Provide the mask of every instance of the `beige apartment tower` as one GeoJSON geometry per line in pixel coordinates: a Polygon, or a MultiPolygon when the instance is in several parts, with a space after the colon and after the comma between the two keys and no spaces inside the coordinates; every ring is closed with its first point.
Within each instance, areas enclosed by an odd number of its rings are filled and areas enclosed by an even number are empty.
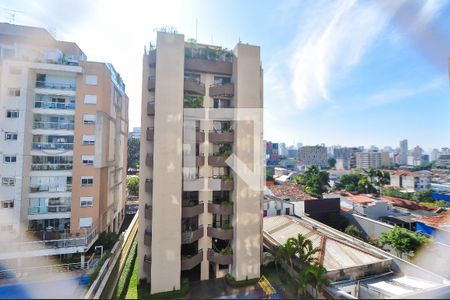
{"type": "Polygon", "coordinates": [[[20,249],[20,242],[31,238],[37,243],[41,240],[55,240],[51,246],[41,251],[22,253],[18,251],[11,253],[0,247],[0,260],[41,256],[61,255],[87,251],[102,231],[118,231],[125,216],[126,169],[128,121],[128,99],[123,81],[111,64],[87,61],[86,56],[75,43],[57,41],[45,29],[0,23],[0,176],[2,181],[0,188],[0,236],[11,244],[17,243],[16,249],[20,249]],[[71,244],[56,241],[71,239],[71,244]]]}
{"type": "Polygon", "coordinates": [[[151,294],[180,288],[181,277],[193,280],[203,280],[222,277],[229,272],[237,281],[260,277],[262,201],[263,167],[262,115],[263,99],[262,72],[259,47],[238,43],[232,51],[213,46],[184,41],[184,35],[158,32],[156,46],[146,50],[143,58],[142,131],[140,157],[140,208],[138,256],[139,278],[151,281],[151,294]]]}

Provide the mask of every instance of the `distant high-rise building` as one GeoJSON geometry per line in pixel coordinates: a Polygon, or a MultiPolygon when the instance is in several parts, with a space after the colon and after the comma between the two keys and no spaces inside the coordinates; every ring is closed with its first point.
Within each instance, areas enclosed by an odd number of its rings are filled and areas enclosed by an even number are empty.
{"type": "MultiPolygon", "coordinates": [[[[259,47],[239,42],[232,51],[217,46],[186,42],[182,34],[157,32],[156,48],[147,50],[143,57],[142,115],[141,120],[144,136],[141,140],[139,209],[138,278],[151,281],[151,294],[180,289],[182,278],[188,277],[194,280],[204,280],[223,277],[228,273],[238,280],[259,278],[262,249],[261,222],[263,193],[237,174],[227,161],[228,157],[233,154],[254,172],[245,174],[253,184],[263,182],[262,121],[259,117],[263,106],[263,81],[259,47]]],[[[278,156],[278,146],[270,149],[278,156]]]]}
{"type": "Polygon", "coordinates": [[[408,140],[406,139],[400,141],[399,164],[404,165],[408,164],[407,163],[408,157],[408,140]]]}
{"type": "Polygon", "coordinates": [[[287,148],[285,143],[280,143],[279,146],[279,155],[284,156],[286,157],[287,155],[287,148]]]}
{"type": "Polygon", "coordinates": [[[339,165],[344,169],[348,169],[355,168],[356,166],[356,157],[355,153],[360,151],[358,148],[354,147],[344,147],[340,148],[334,149],[334,158],[337,160],[342,160],[339,165]]]}
{"type": "Polygon", "coordinates": [[[287,153],[287,157],[289,158],[293,158],[298,159],[298,150],[293,146],[292,146],[288,148],[287,153]]]}
{"type": "Polygon", "coordinates": [[[317,165],[322,168],[326,168],[330,165],[328,165],[328,161],[327,148],[322,146],[302,146],[298,151],[299,162],[307,166],[313,165],[317,165]]]}
{"type": "Polygon", "coordinates": [[[444,155],[450,155],[450,149],[447,147],[443,147],[441,150],[441,154],[444,155]]]}
{"type": "Polygon", "coordinates": [[[369,151],[375,152],[379,150],[379,148],[377,146],[373,145],[369,148],[369,151]]]}
{"type": "Polygon", "coordinates": [[[278,163],[279,161],[279,145],[278,143],[266,142],[266,147],[265,145],[266,153],[266,157],[268,166],[269,165],[273,165],[278,163]]]}
{"type": "Polygon", "coordinates": [[[302,146],[303,148],[303,143],[297,143],[297,150],[301,148],[302,146]]]}
{"type": "Polygon", "coordinates": [[[382,166],[386,166],[390,165],[389,153],[385,152],[357,152],[356,154],[355,152],[356,158],[356,167],[359,169],[363,169],[378,168],[382,166]]]}
{"type": "Polygon", "coordinates": [[[441,152],[437,149],[433,149],[430,154],[430,162],[434,162],[438,160],[440,153],[441,152]]]}
{"type": "Polygon", "coordinates": [[[129,132],[128,137],[129,138],[136,139],[140,139],[141,135],[141,128],[139,127],[133,127],[133,131],[129,132]]]}

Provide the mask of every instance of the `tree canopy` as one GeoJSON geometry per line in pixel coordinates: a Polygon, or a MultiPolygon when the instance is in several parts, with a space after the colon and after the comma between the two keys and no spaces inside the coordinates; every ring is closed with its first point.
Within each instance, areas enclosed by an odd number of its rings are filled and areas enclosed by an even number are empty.
{"type": "Polygon", "coordinates": [[[313,196],[317,197],[322,198],[323,193],[327,192],[329,185],[329,176],[328,172],[324,171],[320,171],[316,165],[311,165],[302,175],[298,175],[295,179],[298,184],[302,185],[307,193],[313,196]]]}
{"type": "Polygon", "coordinates": [[[393,229],[386,233],[382,233],[379,241],[382,246],[389,245],[398,254],[405,254],[409,256],[415,252],[421,245],[427,243],[428,239],[423,236],[400,227],[396,226],[393,229]]]}
{"type": "Polygon", "coordinates": [[[130,168],[137,169],[139,164],[140,156],[140,139],[130,138],[128,140],[128,168],[130,168]]]}

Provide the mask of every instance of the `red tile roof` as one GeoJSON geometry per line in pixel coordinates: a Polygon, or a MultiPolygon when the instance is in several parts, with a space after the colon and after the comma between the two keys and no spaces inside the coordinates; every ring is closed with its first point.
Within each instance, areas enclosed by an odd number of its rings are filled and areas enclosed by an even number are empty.
{"type": "Polygon", "coordinates": [[[386,201],[394,206],[405,208],[412,210],[420,210],[433,211],[437,208],[433,207],[424,205],[419,203],[415,201],[398,198],[389,196],[382,196],[382,200],[386,201]]]}
{"type": "Polygon", "coordinates": [[[376,200],[374,199],[362,194],[353,194],[346,192],[341,192],[340,195],[355,203],[364,204],[370,204],[374,202],[376,200]]]}
{"type": "Polygon", "coordinates": [[[269,186],[269,188],[275,196],[280,197],[292,197],[296,200],[299,201],[310,200],[314,200],[318,199],[310,195],[305,192],[296,184],[284,184],[282,185],[277,185],[269,186]]]}
{"type": "Polygon", "coordinates": [[[417,220],[429,226],[450,232],[450,213],[446,212],[447,213],[442,213],[436,216],[419,218],[421,219],[417,220]]]}
{"type": "Polygon", "coordinates": [[[418,177],[425,176],[414,172],[413,172],[406,170],[384,170],[391,174],[399,176],[407,176],[418,177]]]}

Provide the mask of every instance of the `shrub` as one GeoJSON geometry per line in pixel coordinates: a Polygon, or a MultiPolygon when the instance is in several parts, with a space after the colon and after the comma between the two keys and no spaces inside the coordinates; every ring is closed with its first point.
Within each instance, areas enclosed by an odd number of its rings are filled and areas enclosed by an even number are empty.
{"type": "Polygon", "coordinates": [[[105,250],[109,250],[113,248],[114,244],[117,242],[118,238],[118,234],[114,232],[102,232],[99,236],[97,244],[101,245],[103,246],[105,250]]]}
{"type": "Polygon", "coordinates": [[[111,256],[111,252],[110,251],[106,251],[103,256],[99,261],[95,269],[91,275],[90,276],[88,286],[89,287],[92,285],[98,276],[99,273],[103,265],[107,259],[111,256]]]}
{"type": "Polygon", "coordinates": [[[227,246],[227,247],[221,250],[220,249],[220,254],[223,255],[233,255],[233,251],[231,247],[229,246],[227,246]]]}
{"type": "Polygon", "coordinates": [[[228,223],[226,223],[222,225],[222,229],[229,230],[233,229],[232,225],[228,223]]]}
{"type": "Polygon", "coordinates": [[[361,238],[361,233],[359,229],[354,225],[350,225],[346,227],[344,231],[345,233],[356,238],[361,238]]]}

